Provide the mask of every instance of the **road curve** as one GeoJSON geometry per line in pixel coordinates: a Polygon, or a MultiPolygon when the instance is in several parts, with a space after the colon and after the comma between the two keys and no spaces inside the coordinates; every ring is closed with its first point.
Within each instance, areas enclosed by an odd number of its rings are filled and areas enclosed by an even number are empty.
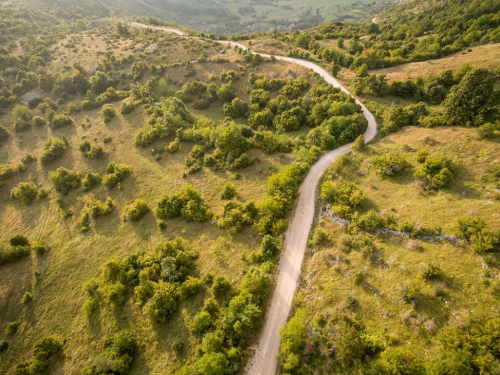
{"type": "MultiPolygon", "coordinates": [[[[268,308],[264,327],[255,350],[254,356],[249,361],[245,370],[246,375],[272,375],[276,372],[280,341],[279,331],[286,322],[291,310],[294,295],[299,279],[303,259],[314,216],[317,187],[322,176],[330,164],[339,156],[351,151],[351,144],[347,144],[325,154],[314,164],[300,187],[298,200],[285,237],[285,243],[278,268],[276,285],[272,299],[268,308]]],[[[275,56],[276,59],[298,64],[310,69],[319,74],[326,82],[348,94],[351,95],[340,83],[321,67],[309,61],[289,57],[275,56]]],[[[377,134],[377,125],[374,116],[363,104],[356,99],[357,104],[361,106],[364,116],[368,122],[368,128],[364,134],[365,142],[370,142],[377,134]]],[[[223,41],[222,43],[246,49],[243,45],[235,42],[223,41]]],[[[270,55],[260,54],[266,58],[270,55]]]]}
{"type": "Polygon", "coordinates": [[[186,35],[185,33],[179,30],[171,28],[160,27],[156,26],[151,26],[141,23],[134,22],[130,22],[129,25],[144,28],[148,28],[154,30],[159,30],[167,32],[175,33],[175,34],[183,36],[186,35]]]}
{"type": "MultiPolygon", "coordinates": [[[[294,295],[299,279],[303,259],[311,226],[314,218],[316,195],[317,187],[322,176],[330,164],[339,156],[351,152],[351,144],[347,144],[325,154],[312,167],[300,187],[298,200],[286,234],[284,247],[278,267],[276,286],[272,298],[268,307],[264,326],[253,356],[249,361],[245,370],[246,375],[272,375],[276,373],[280,341],[279,331],[286,322],[291,310],[294,295]]],[[[321,67],[309,61],[290,57],[274,56],[278,59],[301,65],[318,73],[326,82],[348,94],[351,95],[340,83],[321,67]]],[[[372,113],[360,102],[356,99],[357,104],[361,106],[364,116],[368,122],[368,128],[364,134],[365,142],[370,142],[377,134],[377,123],[372,113]]],[[[230,41],[220,41],[221,44],[229,44],[246,50],[247,48],[242,44],[230,41]]],[[[147,27],[149,26],[140,24],[136,26],[147,27]]],[[[270,55],[260,54],[266,58],[270,55]]],[[[175,32],[170,28],[165,30],[175,32]]]]}

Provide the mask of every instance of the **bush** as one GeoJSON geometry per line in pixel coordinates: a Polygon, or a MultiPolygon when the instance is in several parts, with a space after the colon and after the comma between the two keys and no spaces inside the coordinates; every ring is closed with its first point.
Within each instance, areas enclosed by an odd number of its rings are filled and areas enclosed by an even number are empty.
{"type": "Polygon", "coordinates": [[[86,192],[90,190],[96,185],[101,182],[101,178],[99,174],[97,173],[93,173],[92,171],[88,170],[87,170],[84,175],[81,181],[82,185],[82,189],[86,192]]]}
{"type": "Polygon", "coordinates": [[[46,121],[43,117],[39,116],[34,116],[32,120],[34,126],[39,127],[44,126],[46,125],[46,121]]]}
{"type": "Polygon", "coordinates": [[[87,212],[93,217],[101,216],[103,215],[107,215],[112,212],[113,206],[113,201],[109,196],[104,202],[97,199],[95,197],[93,194],[90,194],[87,199],[85,212],[87,212]]]}
{"type": "Polygon", "coordinates": [[[125,300],[125,296],[126,288],[122,283],[118,282],[113,284],[106,284],[102,287],[101,291],[103,295],[106,302],[113,305],[118,306],[123,304],[125,300]]]}
{"type": "Polygon", "coordinates": [[[56,159],[62,155],[66,149],[66,145],[65,142],[58,138],[53,138],[46,142],[44,146],[44,150],[41,155],[40,159],[42,165],[47,165],[51,163],[56,159]]]}
{"type": "Polygon", "coordinates": [[[422,181],[423,182],[422,187],[427,190],[433,189],[437,190],[444,187],[448,186],[454,177],[452,172],[454,164],[452,160],[444,157],[439,157],[435,158],[427,158],[420,169],[414,173],[414,177],[422,181]]]}
{"type": "Polygon", "coordinates": [[[33,350],[33,354],[36,359],[42,361],[48,361],[52,357],[57,354],[61,352],[63,347],[63,343],[56,337],[53,336],[49,336],[44,338],[37,341],[34,345],[33,350]]]}
{"type": "Polygon", "coordinates": [[[134,111],[136,104],[131,98],[127,99],[122,102],[121,108],[120,110],[121,114],[128,114],[134,111]]]}
{"type": "Polygon", "coordinates": [[[253,201],[250,201],[244,204],[234,201],[230,201],[225,203],[223,208],[223,212],[217,221],[217,224],[219,228],[227,229],[231,232],[238,232],[246,225],[252,225],[257,217],[258,210],[253,201]]]}
{"type": "Polygon", "coordinates": [[[0,143],[1,143],[8,139],[9,135],[9,131],[4,127],[0,125],[0,143]]]}
{"type": "Polygon", "coordinates": [[[419,150],[416,154],[416,161],[421,164],[423,164],[426,160],[428,156],[428,152],[425,150],[419,150]]]}
{"type": "Polygon", "coordinates": [[[15,247],[20,246],[29,246],[30,244],[30,243],[27,237],[22,235],[15,235],[14,237],[10,238],[9,242],[11,246],[15,247]]]}
{"type": "Polygon", "coordinates": [[[171,142],[170,142],[168,146],[166,146],[166,150],[171,153],[174,153],[180,150],[182,146],[181,142],[180,142],[179,138],[175,138],[175,140],[171,142]]]}
{"type": "Polygon", "coordinates": [[[81,179],[77,171],[67,169],[63,167],[59,167],[56,171],[49,172],[49,178],[50,182],[54,185],[55,189],[62,194],[65,195],[72,189],[76,188],[80,185],[81,179]]]}
{"type": "Polygon", "coordinates": [[[330,204],[335,205],[343,205],[351,207],[357,207],[361,206],[365,198],[361,190],[352,183],[342,180],[336,182],[332,181],[325,181],[321,186],[321,195],[323,199],[327,200],[330,204]]]}
{"type": "Polygon", "coordinates": [[[370,210],[369,212],[352,220],[356,223],[356,225],[363,229],[370,230],[380,229],[385,227],[386,223],[383,217],[379,215],[376,211],[370,210]]]}
{"type": "Polygon", "coordinates": [[[116,115],[116,112],[112,104],[104,104],[101,109],[100,114],[105,124],[109,123],[116,115]]]}
{"type": "Polygon", "coordinates": [[[352,147],[351,145],[352,150],[356,151],[360,151],[364,149],[366,145],[364,137],[364,135],[359,135],[354,141],[352,147]]]}
{"type": "Polygon", "coordinates": [[[483,253],[489,251],[497,250],[500,245],[500,238],[498,235],[494,235],[487,227],[485,222],[480,217],[463,217],[465,218],[458,218],[456,227],[459,234],[472,244],[473,249],[478,253],[482,254],[483,253]]]}
{"type": "Polygon", "coordinates": [[[203,284],[202,280],[198,279],[199,278],[189,276],[185,282],[179,287],[179,290],[180,298],[184,300],[189,298],[195,295],[202,289],[203,285],[203,284]]]}
{"type": "Polygon", "coordinates": [[[79,146],[79,150],[84,153],[85,156],[90,159],[93,160],[100,157],[104,154],[102,146],[98,145],[92,145],[87,141],[83,141],[79,146]]]}
{"type": "Polygon", "coordinates": [[[400,171],[404,171],[410,167],[410,165],[404,156],[398,153],[392,152],[383,156],[379,156],[373,157],[371,161],[376,173],[381,176],[391,176],[395,174],[400,171]]]}
{"type": "Polygon", "coordinates": [[[19,323],[17,322],[8,322],[5,329],[5,333],[7,336],[11,336],[13,335],[17,332],[19,325],[19,323]]]}
{"type": "Polygon", "coordinates": [[[22,258],[29,256],[31,253],[31,248],[27,245],[18,246],[14,246],[10,247],[5,244],[0,242],[0,265],[11,263],[15,262],[22,258]]]}
{"type": "Polygon", "coordinates": [[[423,279],[428,280],[430,280],[437,277],[442,274],[442,270],[438,267],[433,265],[434,264],[429,264],[422,274],[423,279]]]}
{"type": "Polygon", "coordinates": [[[162,219],[167,219],[180,216],[189,221],[204,222],[208,220],[212,217],[212,213],[206,203],[202,198],[199,192],[194,189],[190,184],[186,184],[179,193],[169,196],[165,196],[159,201],[155,211],[157,216],[162,219]]]}
{"type": "Polygon", "coordinates": [[[180,296],[174,285],[169,283],[161,282],[155,285],[155,290],[153,295],[144,308],[144,312],[149,315],[152,320],[158,323],[166,322],[178,308],[178,301],[180,296]]]}
{"type": "Polygon", "coordinates": [[[36,186],[33,182],[20,182],[18,186],[12,189],[10,193],[11,197],[20,201],[26,205],[30,204],[38,195],[38,190],[36,186]]]}
{"type": "Polygon", "coordinates": [[[31,123],[28,121],[20,119],[17,119],[12,126],[12,129],[17,133],[22,132],[27,130],[31,127],[31,123]]]}
{"type": "Polygon", "coordinates": [[[21,120],[28,121],[33,117],[33,115],[31,111],[27,106],[23,105],[16,105],[13,109],[13,114],[16,118],[21,120]]]}
{"type": "Polygon", "coordinates": [[[197,370],[200,375],[216,375],[225,374],[232,370],[231,369],[229,362],[227,358],[223,353],[217,352],[207,352],[198,360],[197,365],[197,370]]]}
{"type": "Polygon", "coordinates": [[[237,194],[236,188],[233,184],[227,183],[223,186],[221,197],[223,199],[230,199],[234,198],[237,194]]]}
{"type": "Polygon", "coordinates": [[[50,127],[54,129],[56,129],[73,124],[73,123],[72,119],[68,116],[64,114],[57,114],[51,119],[50,123],[50,127]]]}
{"type": "Polygon", "coordinates": [[[494,137],[495,135],[495,130],[497,130],[497,126],[494,125],[490,123],[488,123],[481,126],[477,129],[477,131],[479,138],[484,139],[490,139],[494,137]]]}
{"type": "Polygon", "coordinates": [[[200,110],[206,109],[209,108],[210,104],[210,101],[206,99],[198,99],[193,105],[194,108],[200,110]]]}
{"type": "Polygon", "coordinates": [[[212,291],[214,297],[219,298],[221,298],[227,295],[227,294],[231,289],[231,283],[223,276],[217,276],[213,278],[212,291]]]}
{"type": "Polygon", "coordinates": [[[126,220],[137,221],[143,217],[150,210],[148,204],[143,200],[139,199],[135,199],[133,203],[125,206],[123,212],[123,219],[126,220]]]}
{"type": "Polygon", "coordinates": [[[265,235],[262,240],[260,247],[260,251],[265,258],[267,259],[271,259],[275,257],[279,252],[279,249],[274,238],[273,237],[269,235],[265,235]]]}
{"type": "Polygon", "coordinates": [[[33,300],[33,296],[32,293],[28,292],[25,292],[22,299],[21,303],[26,304],[32,301],[33,300]]]}
{"type": "Polygon", "coordinates": [[[121,164],[109,163],[107,167],[106,174],[102,179],[102,183],[109,188],[116,186],[120,182],[127,176],[130,174],[131,170],[129,166],[125,164],[121,164]]]}

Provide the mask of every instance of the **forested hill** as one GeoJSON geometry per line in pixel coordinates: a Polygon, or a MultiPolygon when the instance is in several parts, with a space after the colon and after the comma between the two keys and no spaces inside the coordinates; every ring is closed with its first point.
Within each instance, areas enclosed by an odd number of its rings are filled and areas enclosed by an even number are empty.
{"type": "MultiPolygon", "coordinates": [[[[353,22],[336,22],[325,24],[302,33],[290,32],[279,35],[278,39],[285,41],[301,49],[307,50],[318,58],[340,66],[357,68],[366,62],[369,69],[388,67],[410,62],[440,58],[468,48],[473,45],[500,42],[500,2],[493,0],[458,1],[452,0],[430,1],[416,0],[401,5],[379,16],[376,24],[368,20],[353,22]],[[340,39],[338,48],[328,48],[316,42],[330,39],[340,39]]],[[[298,50],[293,55],[307,58],[307,54],[298,50]]],[[[247,35],[243,37],[252,39],[256,35],[247,35]]]]}

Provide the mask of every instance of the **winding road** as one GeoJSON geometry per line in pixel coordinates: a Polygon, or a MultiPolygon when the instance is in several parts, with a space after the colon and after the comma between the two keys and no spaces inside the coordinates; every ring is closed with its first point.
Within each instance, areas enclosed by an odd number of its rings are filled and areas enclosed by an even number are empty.
{"type": "MultiPolygon", "coordinates": [[[[298,284],[303,259],[307,244],[307,241],[314,217],[317,187],[322,176],[330,164],[339,156],[351,152],[351,144],[347,144],[325,154],[314,164],[300,187],[298,200],[286,234],[284,247],[278,267],[276,286],[272,298],[268,307],[264,326],[253,356],[249,361],[245,370],[246,375],[272,375],[276,373],[280,341],[279,331],[286,322],[291,310],[294,294],[298,284]]],[[[340,83],[321,67],[309,61],[289,57],[275,56],[276,59],[298,64],[310,69],[319,74],[326,82],[348,94],[351,95],[340,83]]],[[[377,134],[377,123],[372,113],[360,102],[356,99],[357,104],[361,106],[364,116],[368,122],[368,128],[364,134],[365,142],[370,142],[377,134]]],[[[244,45],[230,41],[219,41],[223,44],[237,46],[245,50],[247,49],[244,45]]],[[[181,31],[177,30],[157,27],[157,29],[184,35],[181,31]]],[[[134,23],[133,26],[148,27],[147,25],[134,23]]],[[[260,54],[264,57],[271,57],[268,55],[260,54]]]]}

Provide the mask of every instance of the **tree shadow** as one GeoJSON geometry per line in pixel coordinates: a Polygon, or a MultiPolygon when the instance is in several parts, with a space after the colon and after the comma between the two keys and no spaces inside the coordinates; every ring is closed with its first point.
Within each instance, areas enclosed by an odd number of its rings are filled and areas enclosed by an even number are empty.
{"type": "Polygon", "coordinates": [[[148,240],[157,233],[158,228],[157,227],[155,218],[153,212],[148,212],[141,218],[137,221],[126,221],[126,225],[130,226],[137,236],[143,240],[148,240]]]}
{"type": "Polygon", "coordinates": [[[449,320],[449,311],[446,307],[442,300],[437,297],[425,294],[418,297],[416,303],[415,310],[419,313],[431,317],[436,320],[437,325],[442,325],[449,320]]]}

